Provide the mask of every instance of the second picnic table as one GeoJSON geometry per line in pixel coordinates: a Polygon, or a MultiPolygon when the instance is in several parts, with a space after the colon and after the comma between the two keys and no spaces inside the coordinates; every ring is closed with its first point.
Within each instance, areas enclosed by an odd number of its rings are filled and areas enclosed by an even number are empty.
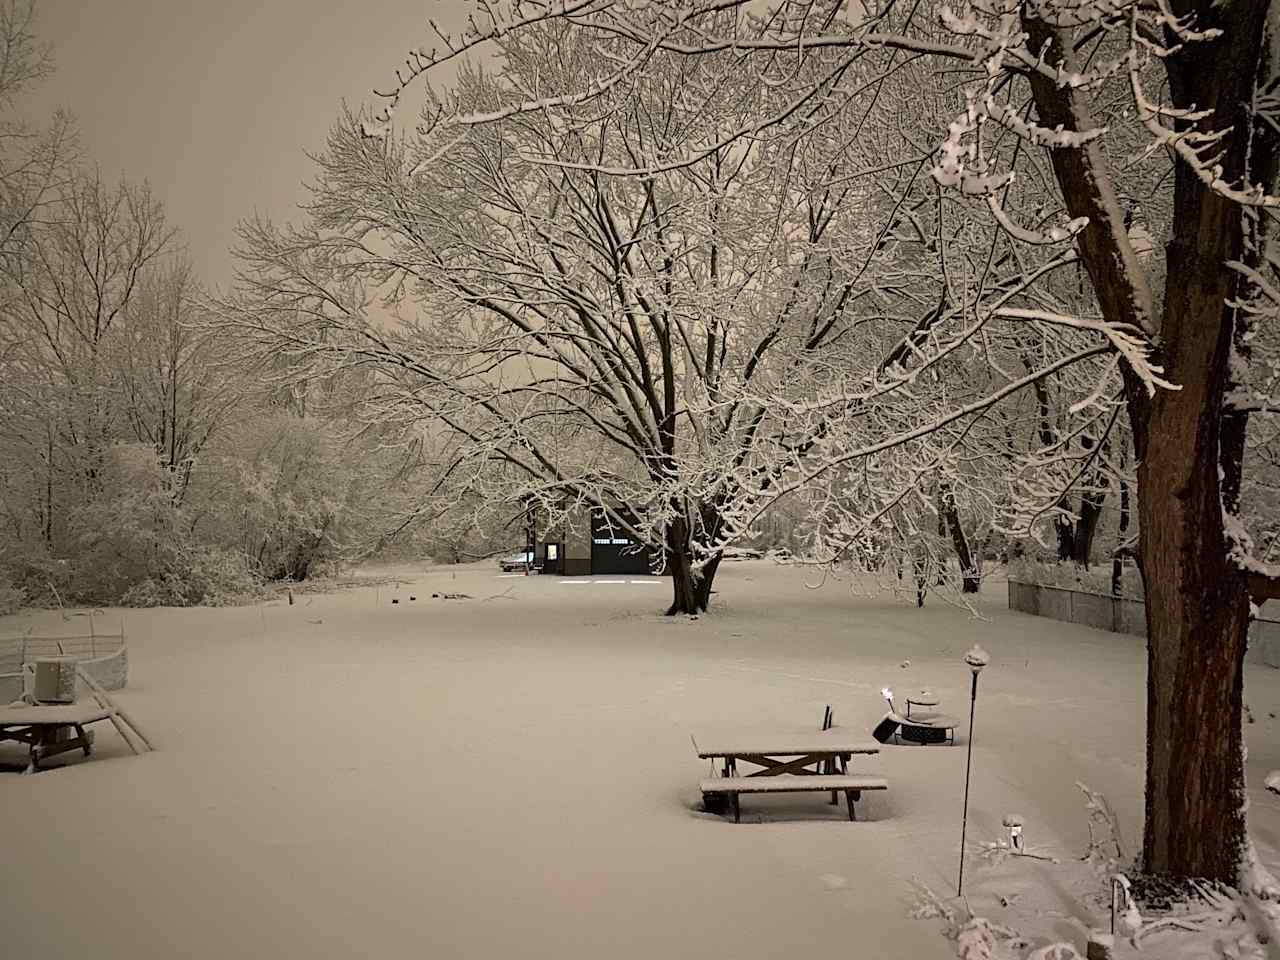
{"type": "Polygon", "coordinates": [[[723,760],[722,775],[702,780],[700,786],[708,811],[721,812],[727,800],[732,803],[736,822],[740,822],[739,796],[743,793],[820,792],[831,791],[833,804],[839,791],[845,794],[850,820],[856,819],[854,805],[863,790],[888,789],[887,779],[877,776],[849,774],[848,763],[855,754],[872,755],[880,753],[879,743],[849,738],[830,731],[807,734],[755,734],[726,737],[691,737],[699,759],[723,760]],[[743,776],[739,775],[737,766],[740,761],[761,768],[743,776]]]}
{"type": "Polygon", "coordinates": [[[0,706],[0,741],[16,741],[29,747],[28,773],[36,771],[43,759],[76,749],[81,749],[86,757],[90,755],[93,737],[84,728],[93,723],[111,718],[112,710],[93,702],[84,701],[71,704],[48,704],[13,706],[0,706]]]}

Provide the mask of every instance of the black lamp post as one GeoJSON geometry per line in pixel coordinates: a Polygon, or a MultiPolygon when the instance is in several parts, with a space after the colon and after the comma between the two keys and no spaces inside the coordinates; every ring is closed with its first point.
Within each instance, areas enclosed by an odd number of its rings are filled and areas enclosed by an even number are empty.
{"type": "Polygon", "coordinates": [[[972,752],[974,716],[979,672],[989,663],[989,655],[977,644],[964,655],[964,661],[970,668],[972,675],[970,721],[963,810],[959,876],[957,887],[957,896],[962,895],[965,848],[965,840],[967,828],[967,811],[972,752]]]}

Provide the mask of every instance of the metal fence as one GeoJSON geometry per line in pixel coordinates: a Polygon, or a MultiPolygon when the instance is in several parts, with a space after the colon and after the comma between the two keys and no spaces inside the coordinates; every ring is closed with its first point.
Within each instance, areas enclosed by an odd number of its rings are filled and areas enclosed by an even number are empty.
{"type": "Polygon", "coordinates": [[[128,648],[123,632],[116,634],[98,634],[52,637],[27,636],[0,638],[0,704],[8,703],[20,696],[22,691],[21,665],[39,657],[63,655],[76,657],[87,674],[107,690],[117,690],[126,687],[128,676],[128,648]]]}
{"type": "MultiPolygon", "coordinates": [[[[1145,604],[1140,600],[1009,580],[1008,585],[1008,607],[1012,610],[1118,633],[1146,637],[1145,604]]],[[[1261,664],[1280,669],[1280,620],[1256,619],[1250,623],[1246,662],[1261,664]]]]}

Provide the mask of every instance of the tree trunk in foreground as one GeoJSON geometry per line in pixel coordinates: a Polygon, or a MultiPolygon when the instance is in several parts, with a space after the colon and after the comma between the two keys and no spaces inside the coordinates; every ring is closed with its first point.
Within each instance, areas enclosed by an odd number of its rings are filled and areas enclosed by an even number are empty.
{"type": "MultiPolygon", "coordinates": [[[[1196,251],[1177,236],[1169,248],[1170,269],[1188,272],[1168,319],[1180,334],[1170,339],[1168,364],[1179,391],[1162,391],[1150,401],[1138,471],[1139,556],[1144,585],[1148,637],[1146,803],[1142,865],[1147,871],[1235,882],[1245,835],[1242,741],[1242,681],[1249,612],[1246,578],[1229,558],[1223,527],[1219,470],[1222,395],[1230,330],[1218,331],[1209,314],[1221,313],[1226,278],[1206,261],[1195,265],[1196,251]]],[[[1222,465],[1239,476],[1240,463],[1222,465]]]]}
{"type": "MultiPolygon", "coordinates": [[[[1163,307],[1161,356],[1168,378],[1180,387],[1128,405],[1141,421],[1137,499],[1148,634],[1146,809],[1142,864],[1147,871],[1237,882],[1246,842],[1245,797],[1242,740],[1242,682],[1251,604],[1246,573],[1230,557],[1224,522],[1224,499],[1234,512],[1239,489],[1247,414],[1224,414],[1224,397],[1230,385],[1231,353],[1240,317],[1230,303],[1244,293],[1239,275],[1225,264],[1245,259],[1243,210],[1213,192],[1184,164],[1179,164],[1175,179],[1173,235],[1166,248],[1167,283],[1163,307]]],[[[1250,105],[1264,47],[1263,29],[1269,0],[1246,0],[1221,6],[1203,0],[1195,5],[1196,29],[1221,28],[1221,38],[1188,44],[1167,62],[1174,104],[1214,110],[1211,125],[1233,131],[1222,142],[1222,177],[1229,182],[1260,177],[1270,190],[1275,184],[1275,141],[1269,134],[1256,137],[1249,152],[1250,105]]]]}
{"type": "MultiPolygon", "coordinates": [[[[1184,161],[1175,173],[1173,235],[1166,248],[1167,283],[1160,317],[1143,315],[1151,288],[1121,225],[1123,217],[1103,152],[1092,144],[1080,149],[1053,149],[1050,157],[1070,213],[1090,218],[1076,243],[1107,319],[1140,328],[1159,323],[1157,362],[1177,390],[1160,389],[1153,397],[1126,371],[1126,392],[1138,466],[1139,559],[1144,582],[1148,636],[1146,799],[1142,868],[1150,872],[1237,882],[1246,838],[1242,744],[1242,675],[1249,614],[1249,581],[1228,556],[1223,514],[1223,485],[1238,490],[1244,419],[1237,414],[1224,438],[1223,404],[1237,314],[1226,304],[1240,293],[1237,274],[1226,265],[1244,255],[1242,208],[1210,191],[1184,161]]],[[[1227,5],[1175,2],[1175,15],[1195,14],[1195,30],[1222,29],[1216,39],[1187,43],[1165,60],[1174,107],[1214,111],[1199,127],[1227,131],[1215,157],[1223,180],[1236,185],[1246,172],[1272,188],[1275,178],[1275,141],[1267,135],[1256,137],[1250,153],[1246,150],[1253,121],[1248,111],[1264,49],[1263,28],[1269,0],[1241,0],[1227,5]]],[[[1041,122],[1077,130],[1094,126],[1087,96],[1033,75],[1031,83],[1041,122]]],[[[1054,28],[1024,11],[1032,49],[1046,48],[1047,61],[1074,70],[1077,56],[1054,28]]]]}

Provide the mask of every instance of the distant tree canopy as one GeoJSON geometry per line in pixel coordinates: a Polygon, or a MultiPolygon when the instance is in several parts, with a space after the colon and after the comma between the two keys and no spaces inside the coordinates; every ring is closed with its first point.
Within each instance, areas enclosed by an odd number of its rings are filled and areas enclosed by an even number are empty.
{"type": "Polygon", "coordinates": [[[0,612],[20,603],[73,601],[184,604],[225,600],[249,593],[260,579],[306,577],[315,566],[359,548],[371,527],[369,487],[361,479],[390,466],[373,446],[349,463],[339,453],[349,433],[341,423],[309,420],[295,398],[262,391],[254,371],[233,365],[226,340],[201,322],[203,291],[159,202],[144,184],[105,182],[78,150],[74,125],[61,115],[39,130],[11,118],[23,90],[49,72],[49,60],[36,38],[33,3],[0,1],[0,215],[0,612]]]}

